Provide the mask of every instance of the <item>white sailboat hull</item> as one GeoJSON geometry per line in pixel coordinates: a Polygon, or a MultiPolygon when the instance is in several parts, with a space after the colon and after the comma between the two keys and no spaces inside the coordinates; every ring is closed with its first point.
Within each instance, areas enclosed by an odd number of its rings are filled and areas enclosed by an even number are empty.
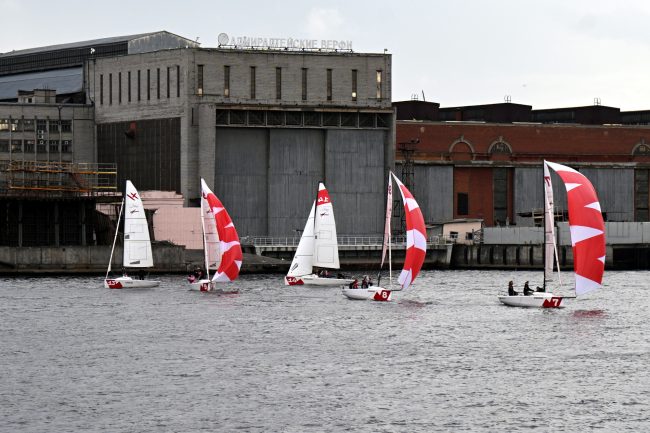
{"type": "Polygon", "coordinates": [[[224,286],[218,285],[214,282],[210,280],[206,279],[202,279],[189,284],[191,285],[189,290],[194,291],[206,292],[227,293],[237,293],[239,292],[238,288],[231,286],[224,286]]]}
{"type": "Polygon", "coordinates": [[[122,276],[115,278],[108,278],[104,280],[104,287],[112,289],[130,289],[151,288],[159,286],[160,281],[154,280],[146,280],[134,279],[128,276],[122,276]]]}
{"type": "Polygon", "coordinates": [[[503,296],[499,296],[499,300],[506,305],[515,307],[534,308],[563,308],[564,306],[562,303],[564,297],[554,295],[550,293],[542,292],[535,292],[534,294],[526,296],[525,295],[503,296]]]}
{"type": "Polygon", "coordinates": [[[396,300],[394,291],[383,288],[379,286],[375,287],[374,286],[369,288],[351,288],[345,287],[341,290],[343,295],[352,300],[372,300],[382,302],[387,302],[396,300]]]}
{"type": "Polygon", "coordinates": [[[320,277],[314,274],[309,275],[299,276],[285,276],[285,284],[291,286],[296,286],[298,285],[302,286],[323,287],[338,287],[352,283],[353,279],[320,277]]]}

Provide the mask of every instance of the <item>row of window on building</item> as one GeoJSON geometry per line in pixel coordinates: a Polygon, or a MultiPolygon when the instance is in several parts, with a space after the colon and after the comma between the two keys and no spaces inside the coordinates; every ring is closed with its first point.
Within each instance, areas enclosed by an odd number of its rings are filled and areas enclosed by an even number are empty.
{"type": "Polygon", "coordinates": [[[72,140],[40,140],[0,139],[0,153],[35,153],[39,154],[52,153],[72,153],[72,140]]]}
{"type": "Polygon", "coordinates": [[[72,120],[63,120],[37,119],[24,119],[26,118],[16,119],[9,118],[7,119],[0,119],[0,133],[7,132],[13,133],[28,132],[35,132],[37,135],[55,132],[72,132],[72,120]]]}
{"type": "MultiPolygon", "coordinates": [[[[155,99],[161,99],[161,95],[167,98],[172,98],[172,84],[171,80],[172,70],[175,69],[176,80],[175,91],[176,97],[180,97],[180,66],[166,68],[166,76],[165,89],[162,89],[161,68],[155,68],[155,86],[152,87],[152,69],[138,70],[133,74],[131,70],[126,72],[126,101],[130,104],[133,100],[140,101],[153,99],[152,90],[155,90],[155,99]],[[144,92],[141,83],[145,80],[144,92]],[[135,90],[132,84],[135,80],[135,90]]],[[[123,72],[100,74],[99,81],[99,105],[105,105],[105,78],[107,82],[108,97],[106,101],[107,105],[113,105],[113,88],[115,78],[117,87],[117,104],[123,104],[123,72]]],[[[283,94],[283,68],[275,67],[275,100],[282,100],[283,94]]],[[[233,96],[231,90],[231,66],[225,65],[223,72],[223,97],[228,98],[233,96]]],[[[249,70],[250,99],[257,99],[257,66],[251,66],[249,70]]],[[[308,90],[309,68],[301,68],[301,99],[306,102],[309,97],[308,90]]],[[[350,101],[357,101],[358,95],[358,70],[351,69],[351,84],[349,97],[350,101]]],[[[196,94],[202,97],[205,93],[204,73],[205,65],[197,65],[197,83],[196,94]]],[[[375,75],[376,100],[383,100],[383,70],[376,70],[375,75]]],[[[326,69],[326,100],[333,101],[333,69],[326,69]]]]}
{"type": "Polygon", "coordinates": [[[387,113],[330,112],[271,110],[236,110],[216,109],[216,125],[271,126],[321,127],[364,128],[390,128],[391,115],[387,113]]]}
{"type": "MultiPolygon", "coordinates": [[[[114,79],[116,79],[117,91],[117,104],[123,104],[123,78],[126,82],[126,102],[130,103],[134,100],[139,101],[152,99],[152,69],[145,70],[127,71],[124,78],[122,72],[106,74],[106,78],[108,86],[108,97],[107,101],[108,105],[113,105],[113,93],[114,79]],[[142,86],[144,79],[146,86],[142,86]],[[135,83],[135,90],[134,88],[133,83],[135,83]]],[[[166,74],[166,88],[162,90],[161,72],[161,68],[156,68],[154,80],[156,84],[155,89],[155,99],[161,99],[161,95],[171,99],[173,92],[177,98],[180,97],[180,66],[176,65],[175,67],[167,67],[165,72],[166,74]],[[172,89],[171,80],[172,70],[175,70],[176,80],[175,89],[172,89]]],[[[99,74],[99,104],[104,106],[105,100],[104,94],[105,82],[105,74],[99,74]]]]}
{"type": "MultiPolygon", "coordinates": [[[[227,98],[233,96],[231,93],[231,66],[223,65],[223,96],[227,98]]],[[[251,99],[257,99],[257,66],[249,66],[249,79],[250,91],[248,97],[251,99]]],[[[283,67],[275,67],[275,100],[282,100],[283,94],[283,82],[282,78],[283,72],[283,67]]],[[[301,99],[306,102],[309,96],[308,93],[309,68],[301,68],[301,99]]],[[[357,101],[358,95],[358,69],[350,69],[351,79],[350,95],[349,97],[351,101],[357,101]]],[[[327,101],[333,101],[333,69],[326,69],[326,97],[327,101]]],[[[196,92],[199,96],[204,94],[204,65],[197,65],[197,87],[196,92]]],[[[375,75],[376,91],[375,97],[379,100],[383,99],[383,92],[382,88],[383,74],[383,70],[377,70],[375,75]]]]}

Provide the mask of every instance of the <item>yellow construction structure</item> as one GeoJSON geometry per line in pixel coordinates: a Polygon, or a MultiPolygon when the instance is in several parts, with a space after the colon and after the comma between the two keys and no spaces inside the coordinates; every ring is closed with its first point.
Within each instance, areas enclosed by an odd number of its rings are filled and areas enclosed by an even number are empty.
{"type": "Polygon", "coordinates": [[[0,161],[0,188],[3,195],[15,195],[47,193],[51,194],[92,196],[101,195],[113,195],[117,190],[116,180],[117,176],[116,164],[80,163],[52,161],[9,160],[11,161],[0,161]]]}

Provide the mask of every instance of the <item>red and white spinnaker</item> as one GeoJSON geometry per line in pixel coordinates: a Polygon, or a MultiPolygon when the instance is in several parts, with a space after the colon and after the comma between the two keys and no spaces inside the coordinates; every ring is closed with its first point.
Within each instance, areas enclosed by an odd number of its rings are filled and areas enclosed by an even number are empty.
{"type": "Polygon", "coordinates": [[[217,257],[221,260],[216,259],[212,260],[220,263],[211,280],[213,282],[230,282],[235,280],[239,274],[243,258],[242,250],[237,232],[230,216],[221,202],[201,178],[202,198],[207,202],[209,211],[213,216],[212,220],[208,219],[203,223],[207,225],[204,229],[206,234],[215,233],[219,243],[206,241],[206,250],[213,248],[218,249],[218,251],[206,251],[206,257],[217,257]],[[214,226],[207,226],[209,224],[214,226]]]}
{"type": "Polygon", "coordinates": [[[599,201],[595,190],[591,182],[581,173],[569,167],[559,164],[546,161],[544,162],[557,173],[564,182],[567,192],[567,198],[569,213],[569,222],[574,260],[575,284],[576,295],[581,295],[602,287],[606,252],[605,231],[604,222],[599,201]]]}
{"type": "MultiPolygon", "coordinates": [[[[385,220],[384,239],[380,269],[384,262],[387,250],[389,255],[389,268],[391,264],[390,252],[392,247],[390,240],[392,235],[391,231],[392,187],[392,178],[399,187],[404,207],[406,227],[406,253],[403,268],[398,278],[402,290],[407,289],[416,278],[420,271],[426,256],[426,229],[423,215],[417,201],[405,185],[391,172],[388,179],[386,216],[385,220]]],[[[343,294],[350,299],[364,300],[371,299],[377,301],[391,301],[393,289],[376,286],[365,288],[343,288],[343,294]]],[[[389,275],[393,273],[389,270],[389,275]]]]}

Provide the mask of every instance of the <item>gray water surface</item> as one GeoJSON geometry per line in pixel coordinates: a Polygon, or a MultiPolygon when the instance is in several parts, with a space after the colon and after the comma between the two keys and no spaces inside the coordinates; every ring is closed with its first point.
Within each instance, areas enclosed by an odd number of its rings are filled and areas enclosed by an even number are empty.
{"type": "Polygon", "coordinates": [[[607,272],[603,290],[569,302],[563,310],[521,309],[500,305],[496,297],[513,277],[518,289],[529,279],[534,287],[541,274],[534,272],[472,271],[424,271],[401,303],[388,303],[346,300],[337,289],[310,289],[283,286],[282,275],[244,276],[235,283],[241,291],[236,296],[190,292],[182,275],[163,276],[160,288],[141,290],[104,290],[101,277],[0,278],[0,430],[4,432],[181,432],[204,431],[278,432],[587,431],[650,431],[650,286],[647,272],[607,272]]]}

